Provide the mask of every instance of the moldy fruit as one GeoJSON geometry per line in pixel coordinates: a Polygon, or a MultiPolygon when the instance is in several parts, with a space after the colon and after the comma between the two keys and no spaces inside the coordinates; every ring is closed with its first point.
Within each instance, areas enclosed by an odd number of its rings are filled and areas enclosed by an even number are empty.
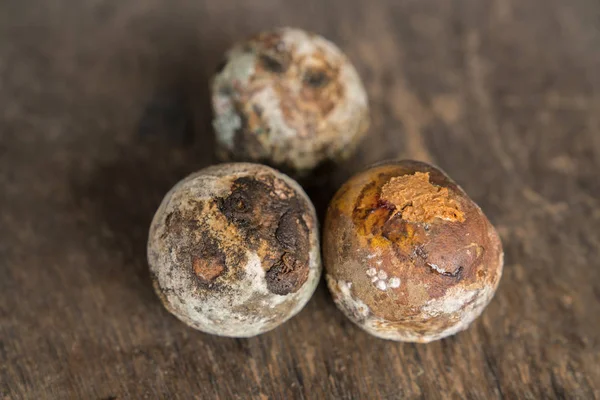
{"type": "Polygon", "coordinates": [[[298,184],[288,177],[266,166],[243,163],[233,163],[209,167],[189,176],[173,187],[165,197],[154,217],[149,232],[148,257],[152,279],[157,293],[168,310],[188,325],[205,332],[218,335],[236,337],[250,337],[273,329],[300,311],[310,298],[318,282],[321,270],[316,217],[313,205],[298,184]]]}
{"type": "Polygon", "coordinates": [[[466,328],[483,310],[492,298],[500,280],[503,262],[502,246],[496,231],[479,208],[460,187],[439,169],[424,163],[413,161],[402,161],[379,164],[353,177],[340,188],[329,207],[324,228],[323,252],[328,286],[337,305],[347,317],[368,332],[378,337],[400,341],[427,342],[454,334],[466,328]]]}
{"type": "Polygon", "coordinates": [[[225,63],[216,74],[212,83],[213,124],[215,129],[219,156],[226,160],[262,162],[271,165],[298,177],[307,176],[314,168],[347,159],[355,150],[358,143],[368,128],[369,120],[367,96],[357,72],[345,55],[333,44],[320,36],[297,29],[283,28],[261,33],[227,51],[225,63]]]}

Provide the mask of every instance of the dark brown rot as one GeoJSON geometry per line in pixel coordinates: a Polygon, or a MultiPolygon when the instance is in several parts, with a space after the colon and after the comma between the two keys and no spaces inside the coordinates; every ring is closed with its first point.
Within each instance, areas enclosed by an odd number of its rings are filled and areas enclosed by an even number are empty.
{"type": "Polygon", "coordinates": [[[290,178],[266,166],[244,163],[233,163],[210,167],[191,175],[180,182],[166,195],[152,222],[148,245],[148,257],[155,288],[166,308],[185,323],[204,332],[225,336],[240,337],[254,336],[274,328],[296,314],[309,300],[318,282],[321,270],[316,217],[312,204],[298,184],[290,178]]]}
{"type": "Polygon", "coordinates": [[[378,337],[400,341],[427,342],[449,336],[467,328],[472,321],[477,318],[493,297],[502,273],[503,253],[499,236],[481,210],[456,183],[436,167],[418,161],[393,161],[376,165],[353,177],[340,188],[329,206],[324,228],[323,251],[327,282],[336,303],[345,315],[368,332],[378,337]]]}

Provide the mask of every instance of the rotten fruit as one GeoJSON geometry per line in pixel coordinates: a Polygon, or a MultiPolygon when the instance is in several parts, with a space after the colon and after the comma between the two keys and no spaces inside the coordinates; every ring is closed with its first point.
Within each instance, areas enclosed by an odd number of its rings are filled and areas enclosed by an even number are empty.
{"type": "Polygon", "coordinates": [[[273,329],[299,312],[309,300],[317,285],[321,271],[317,221],[313,205],[299,185],[289,177],[263,165],[244,163],[231,163],[209,167],[187,177],[177,184],[167,193],[151,223],[148,244],[148,258],[154,287],[165,307],[178,318],[192,327],[211,334],[234,337],[250,337],[273,329]]]}
{"type": "Polygon", "coordinates": [[[425,342],[440,339],[466,329],[473,320],[479,316],[493,297],[501,276],[503,264],[503,252],[498,234],[481,210],[454,181],[439,169],[425,163],[413,161],[393,161],[376,165],[353,177],[341,187],[329,205],[324,227],[323,252],[327,283],[336,304],[345,315],[366,331],[378,337],[400,341],[425,342]]]}
{"type": "Polygon", "coordinates": [[[322,170],[351,156],[369,126],[369,114],[367,96],[359,75],[346,56],[331,42],[318,35],[291,28],[283,28],[258,34],[234,46],[228,51],[224,62],[212,80],[212,100],[218,155],[226,161],[246,161],[259,162],[273,166],[296,177],[305,177],[316,169],[322,170]]]}

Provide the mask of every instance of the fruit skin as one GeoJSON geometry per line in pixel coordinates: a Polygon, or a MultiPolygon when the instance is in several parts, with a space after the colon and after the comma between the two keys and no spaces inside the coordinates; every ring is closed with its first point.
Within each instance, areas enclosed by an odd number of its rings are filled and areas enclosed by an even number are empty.
{"type": "Polygon", "coordinates": [[[232,47],[227,53],[223,66],[215,75],[212,82],[212,102],[214,114],[213,124],[215,129],[218,155],[225,161],[245,161],[258,162],[273,166],[295,177],[309,176],[315,168],[340,162],[352,155],[370,125],[367,96],[359,75],[345,55],[332,43],[318,35],[293,28],[282,28],[258,34],[232,47]]]}
{"type": "Polygon", "coordinates": [[[148,244],[148,257],[151,275],[155,289],[165,307],[178,318],[193,328],[212,334],[233,337],[250,337],[273,329],[299,312],[311,297],[319,281],[321,270],[317,220],[314,207],[300,186],[290,178],[266,166],[246,163],[231,163],[209,167],[187,177],[174,186],[164,198],[151,223],[148,244]]]}
{"type": "Polygon", "coordinates": [[[478,317],[493,297],[500,280],[503,264],[503,250],[498,234],[481,210],[458,185],[439,169],[425,163],[407,160],[386,162],[374,166],[354,176],[341,187],[329,205],[324,226],[323,253],[327,284],[338,307],[349,319],[368,332],[380,338],[412,342],[428,342],[449,336],[467,328],[472,321],[478,317]],[[406,194],[408,201],[399,202],[406,194]]]}

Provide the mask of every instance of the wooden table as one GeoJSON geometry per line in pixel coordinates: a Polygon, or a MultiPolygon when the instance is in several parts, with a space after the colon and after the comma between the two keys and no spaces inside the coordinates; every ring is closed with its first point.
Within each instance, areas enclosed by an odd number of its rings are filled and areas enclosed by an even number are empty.
{"type": "Polygon", "coordinates": [[[389,1],[100,0],[29,1],[0,3],[0,399],[117,399],[166,398],[273,399],[520,398],[600,398],[600,58],[600,3],[596,0],[435,0],[389,1]],[[436,162],[458,181],[484,210],[500,232],[506,252],[505,272],[497,295],[482,317],[467,332],[426,346],[377,340],[358,329],[336,310],[323,284],[307,307],[292,321],[265,335],[247,340],[219,338],[188,329],[163,308],[151,288],[145,257],[145,245],[150,218],[168,188],[187,174],[214,162],[207,82],[226,47],[249,33],[279,25],[299,26],[322,34],[339,44],[356,64],[371,97],[373,126],[357,157],[323,185],[309,190],[321,214],[336,186],[367,164],[394,156],[436,162]]]}

